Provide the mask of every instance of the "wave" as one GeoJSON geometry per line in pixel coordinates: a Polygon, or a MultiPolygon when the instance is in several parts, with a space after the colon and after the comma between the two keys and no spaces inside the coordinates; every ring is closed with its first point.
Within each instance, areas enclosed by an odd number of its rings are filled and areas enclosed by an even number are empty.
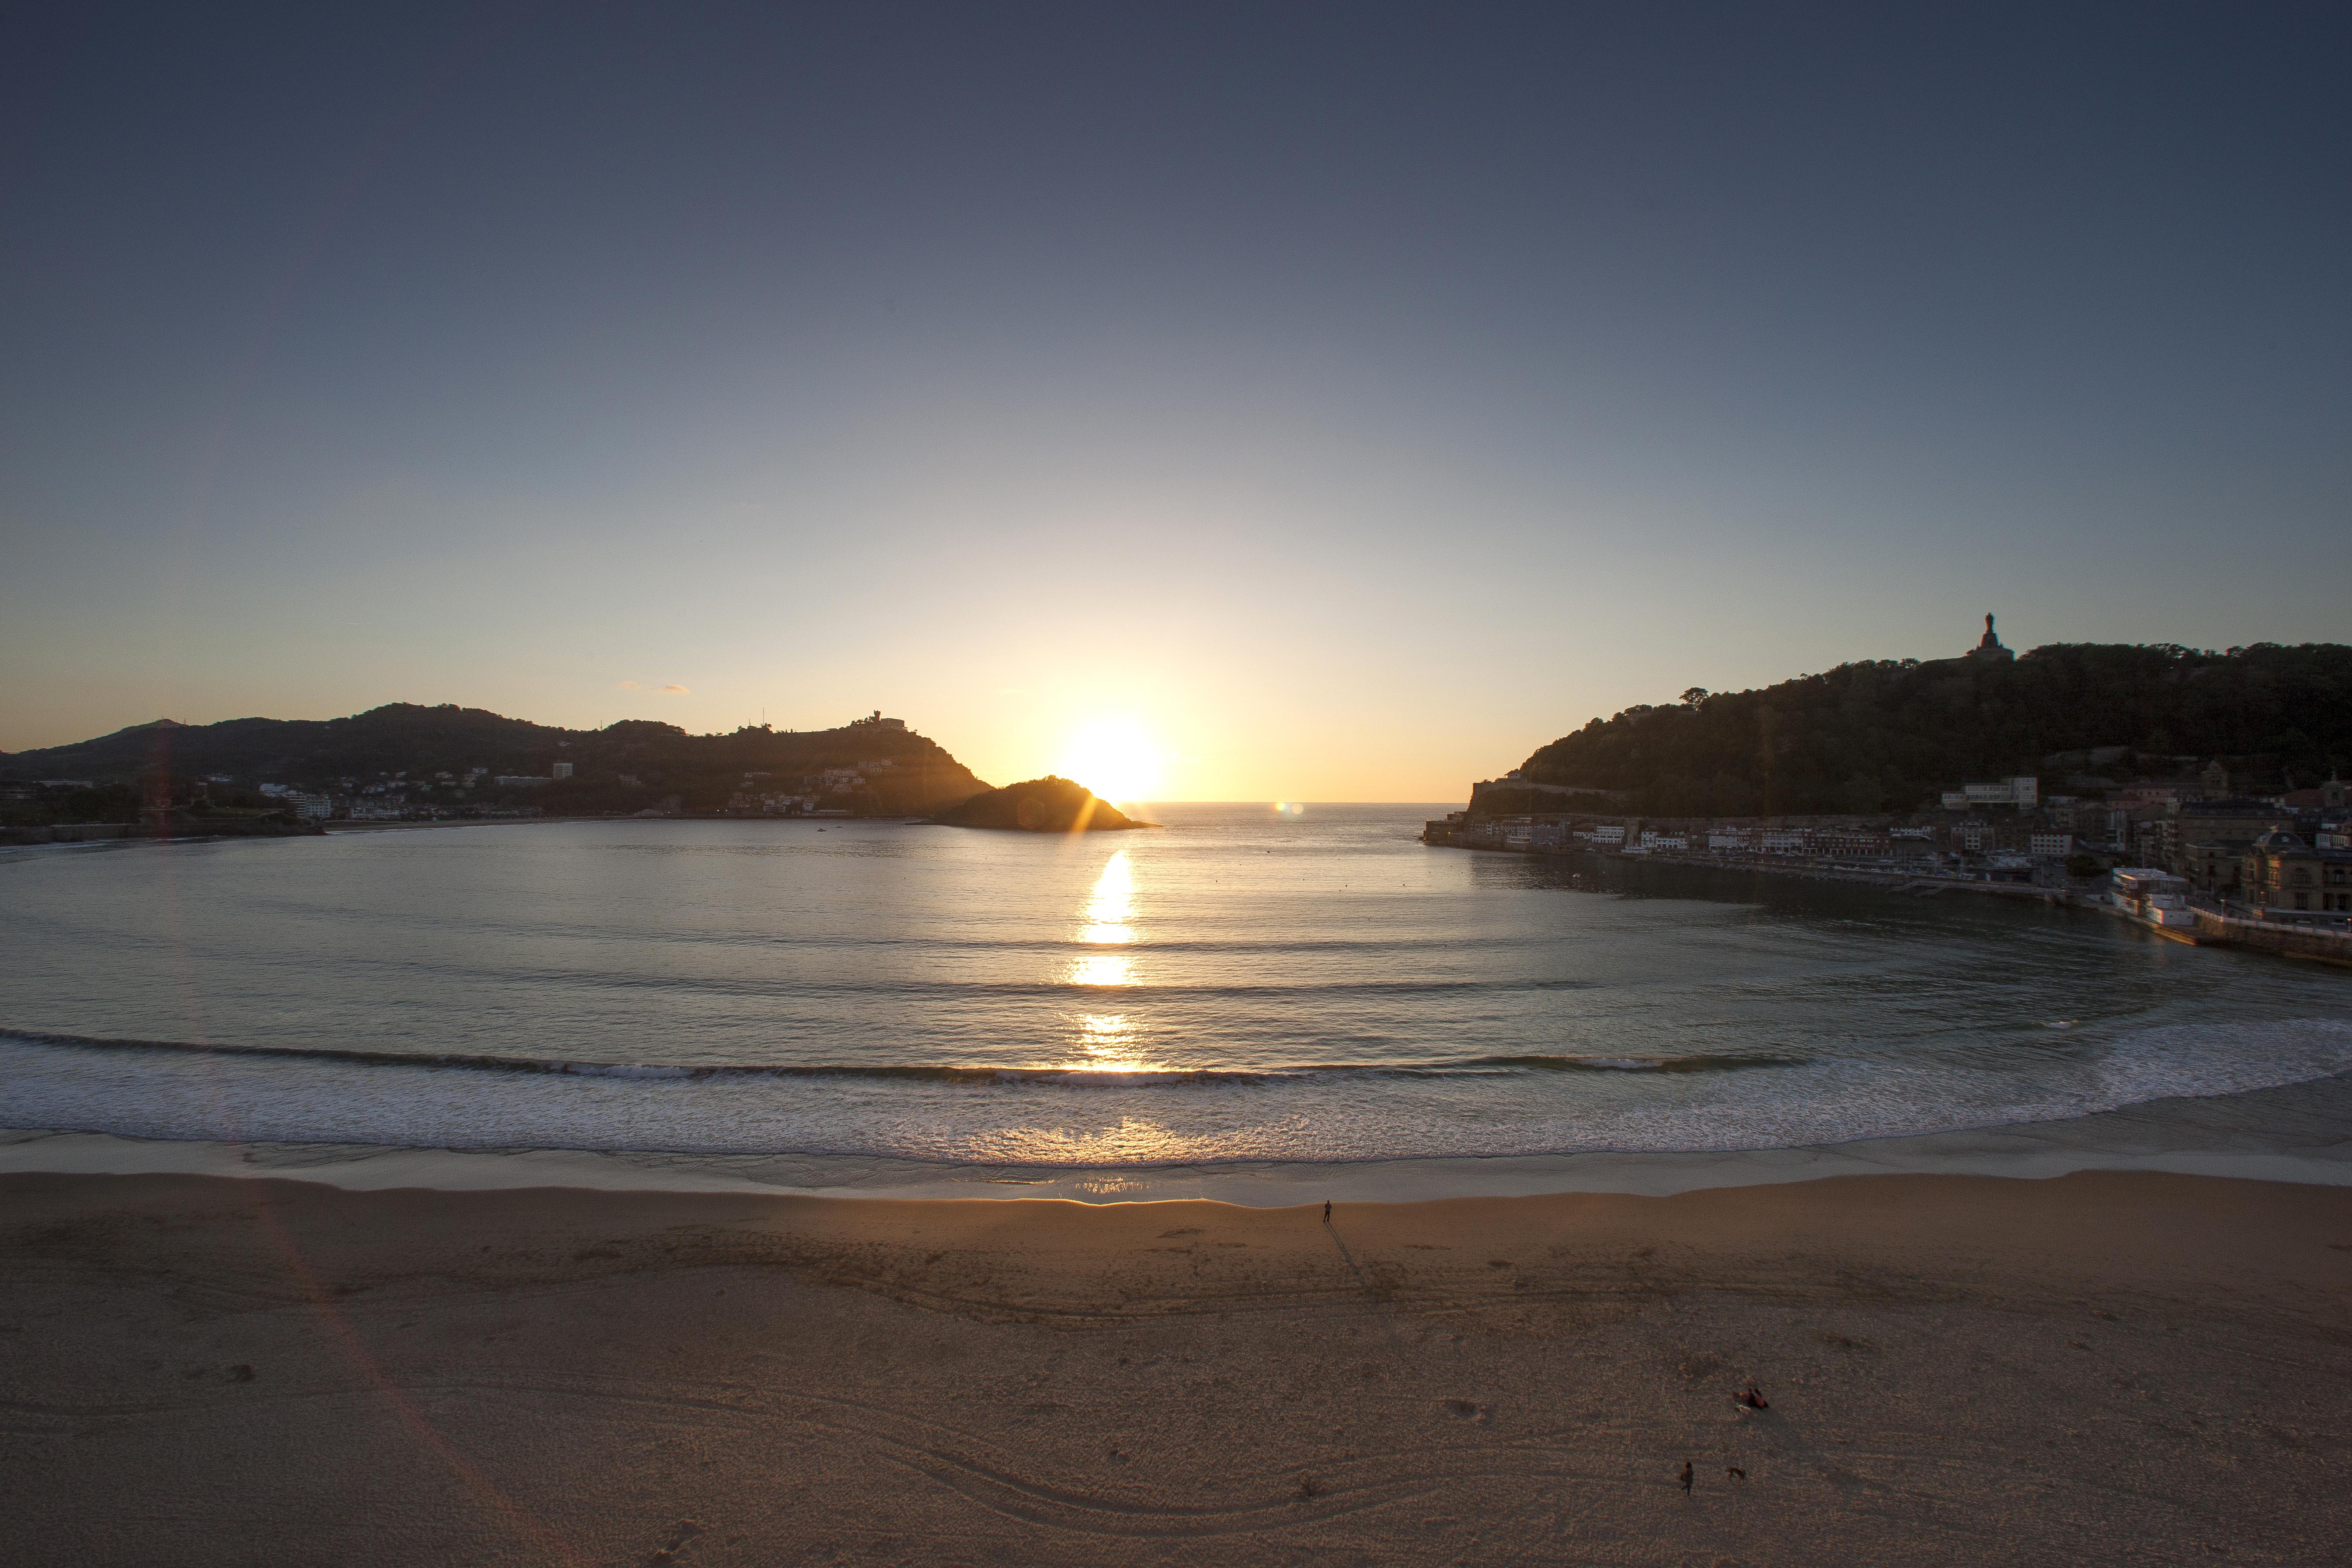
{"type": "Polygon", "coordinates": [[[631,1063],[452,1052],[419,1052],[90,1037],[28,1029],[0,1029],[0,1040],[81,1049],[266,1058],[388,1068],[654,1080],[846,1079],[984,1084],[1045,1083],[1079,1087],[1125,1088],[1207,1084],[1251,1084],[1348,1076],[1408,1078],[1491,1077],[1532,1072],[1687,1073],[1810,1066],[1806,1058],[1749,1055],[1688,1055],[1654,1058],[1521,1055],[1381,1063],[1307,1064],[1262,1068],[1181,1068],[921,1064],[834,1064],[631,1063]]]}

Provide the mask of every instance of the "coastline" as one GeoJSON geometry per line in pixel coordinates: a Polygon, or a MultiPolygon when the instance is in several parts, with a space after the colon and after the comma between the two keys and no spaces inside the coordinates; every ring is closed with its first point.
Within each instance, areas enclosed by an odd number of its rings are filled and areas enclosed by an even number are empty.
{"type": "Polygon", "coordinates": [[[704,1193],[341,1191],[305,1181],[0,1175],[0,1372],[10,1388],[0,1458],[16,1483],[15,1532],[46,1561],[113,1563],[1160,1564],[1520,1562],[1759,1563],[2317,1563],[2352,1541],[2352,1361],[2339,1311],[2352,1279],[2352,1191],[2166,1174],[2103,1173],[2034,1182],[1888,1174],[1654,1196],[1562,1196],[1319,1207],[858,1201],[704,1193]],[[1754,1384],[1769,1408],[1746,1411],[1730,1395],[1754,1384]]]}
{"type": "Polygon", "coordinates": [[[469,1191],[557,1186],[592,1190],[940,1199],[1034,1198],[1099,1205],[1188,1200],[1263,1208],[1320,1201],[1407,1203],[1586,1193],[1664,1196],[1703,1189],[1759,1186],[1886,1173],[2046,1179],[2088,1171],[2139,1171],[2335,1187],[2352,1186],[2352,1073],[2226,1096],[2167,1098],[2070,1119],[1773,1149],[1387,1160],[1334,1163],[1236,1162],[1225,1164],[1098,1167],[950,1165],[856,1155],[687,1155],[549,1149],[484,1152],[340,1144],[144,1140],[39,1129],[0,1129],[0,1174],[284,1176],[359,1192],[404,1187],[469,1191]]]}

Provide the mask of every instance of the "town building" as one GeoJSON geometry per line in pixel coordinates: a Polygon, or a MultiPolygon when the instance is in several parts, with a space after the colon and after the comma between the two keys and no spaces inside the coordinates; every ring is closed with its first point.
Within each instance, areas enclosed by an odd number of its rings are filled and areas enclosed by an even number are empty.
{"type": "Polygon", "coordinates": [[[2190,875],[2183,847],[2193,844],[2232,840],[2249,844],[2272,831],[2293,827],[2293,814],[2268,801],[2239,798],[2197,800],[2181,805],[2177,816],[2164,824],[2172,830],[2164,858],[2150,862],[2170,866],[2184,875],[2190,875]]]}
{"type": "Polygon", "coordinates": [[[1968,783],[1960,790],[1941,792],[1941,803],[1946,810],[1964,810],[1995,806],[2013,806],[2020,809],[2031,809],[2039,805],[2039,777],[2016,776],[1989,783],[1968,783]]]}
{"type": "Polygon", "coordinates": [[[2235,897],[2240,890],[2243,863],[2253,844],[2250,838],[2200,839],[2180,845],[2178,859],[2179,874],[2196,889],[2221,897],[2235,897]]]}
{"type": "Polygon", "coordinates": [[[2329,911],[2352,915],[2352,851],[2316,848],[2293,833],[2276,829],[2255,839],[2242,861],[2241,896],[2262,909],[2266,915],[2275,911],[2329,911]]]}

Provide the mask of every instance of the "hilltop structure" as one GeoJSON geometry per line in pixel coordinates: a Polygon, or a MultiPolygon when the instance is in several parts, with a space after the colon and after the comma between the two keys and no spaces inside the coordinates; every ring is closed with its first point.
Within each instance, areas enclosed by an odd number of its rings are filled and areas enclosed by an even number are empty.
{"type": "Polygon", "coordinates": [[[1985,615],[1985,629],[1979,643],[1965,658],[1980,661],[1996,662],[2012,661],[2015,658],[2013,651],[2002,645],[1998,638],[1994,627],[1995,617],[1990,612],[1985,615]]]}

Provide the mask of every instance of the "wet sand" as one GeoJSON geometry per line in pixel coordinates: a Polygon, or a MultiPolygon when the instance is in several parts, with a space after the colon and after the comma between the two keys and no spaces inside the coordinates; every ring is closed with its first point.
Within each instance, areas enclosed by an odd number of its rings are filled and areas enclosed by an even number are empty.
{"type": "Polygon", "coordinates": [[[901,1202],[676,1192],[341,1190],[299,1182],[189,1176],[0,1175],[0,1486],[8,1496],[0,1561],[48,1563],[2321,1563],[2352,1556],[2352,1189],[2113,1172],[2042,1181],[1893,1174],[1649,1196],[1588,1194],[1340,1205],[1336,1213],[1202,1203],[901,1202]],[[1742,1412],[1730,1396],[1752,1380],[1771,1408],[1742,1412]]]}

